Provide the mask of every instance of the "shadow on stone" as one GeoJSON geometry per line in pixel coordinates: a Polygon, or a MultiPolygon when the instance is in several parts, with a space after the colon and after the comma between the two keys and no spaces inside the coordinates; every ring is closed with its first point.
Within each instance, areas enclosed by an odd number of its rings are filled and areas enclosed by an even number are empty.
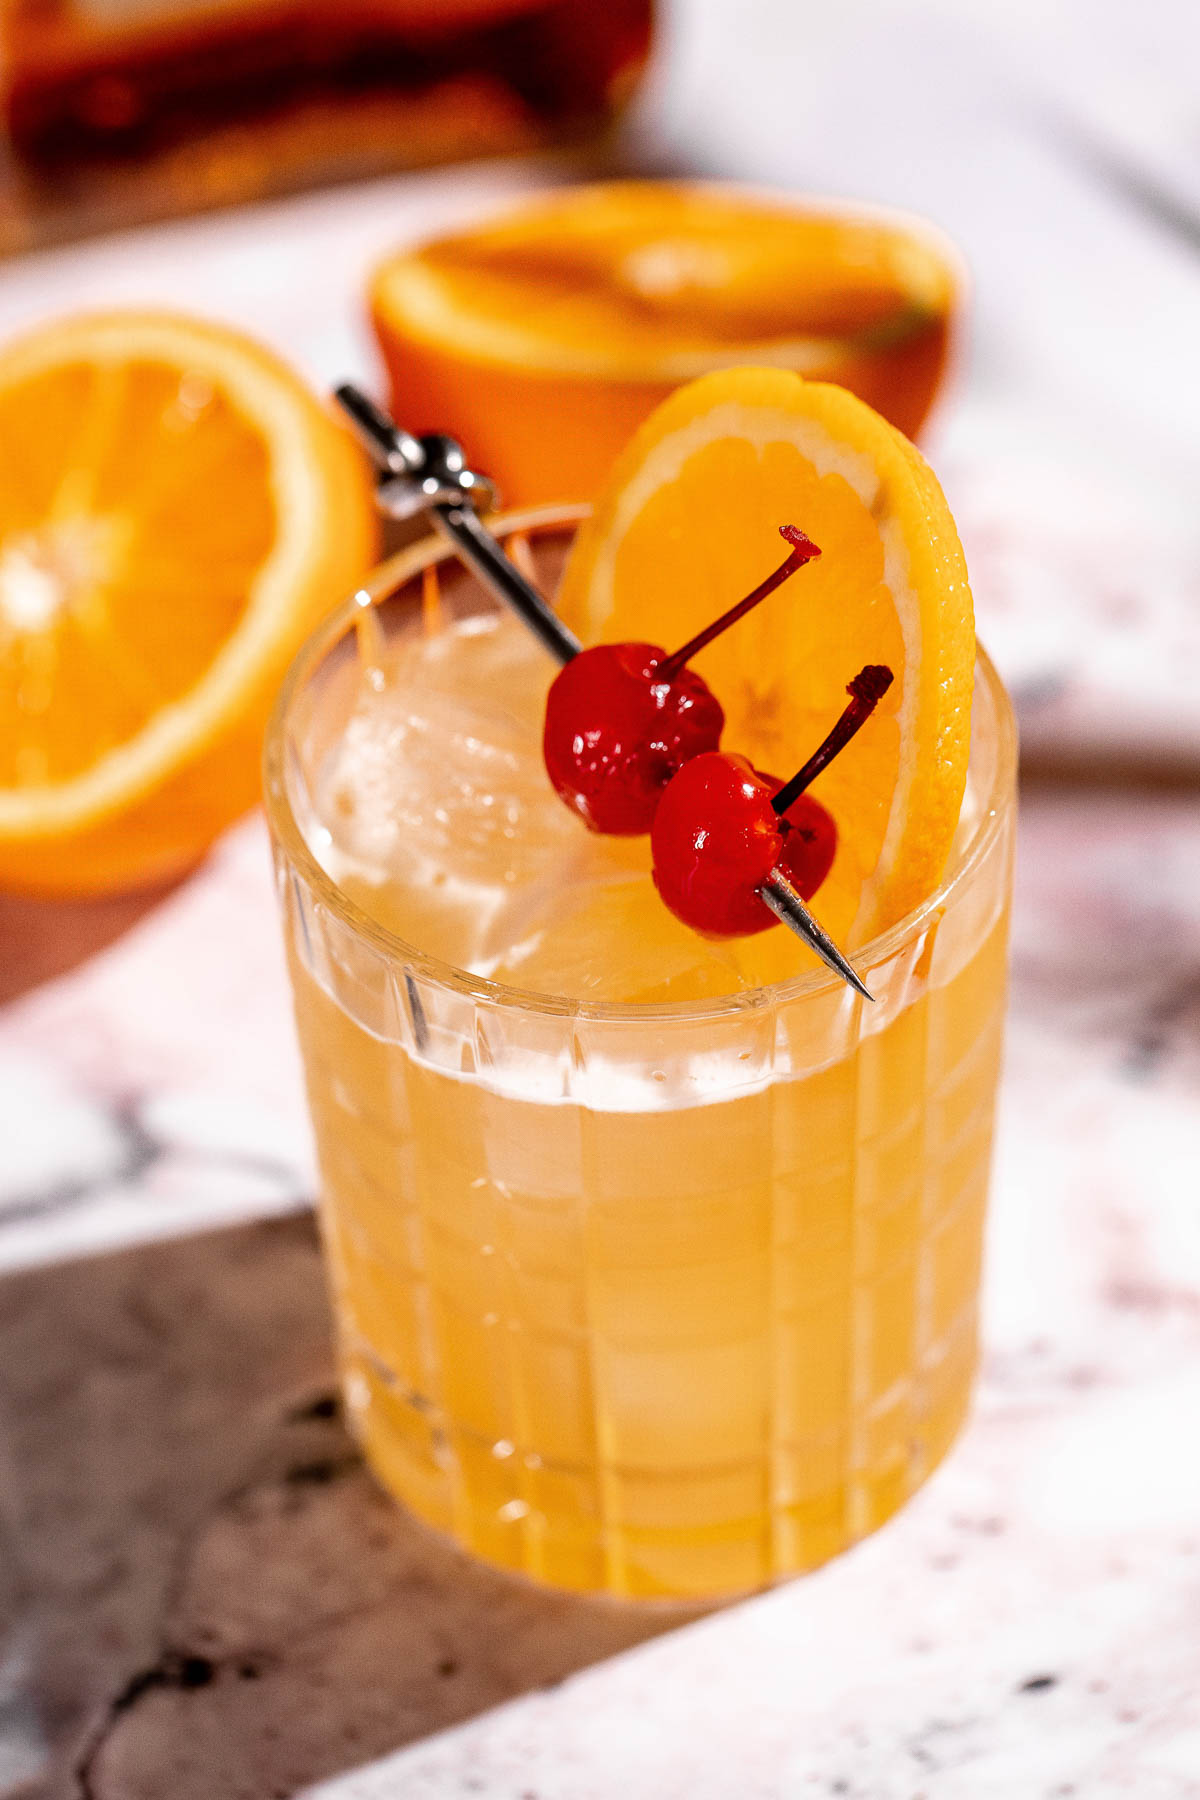
{"type": "Polygon", "coordinates": [[[0,893],[0,1005],[70,970],[116,941],[177,890],[177,882],[140,893],[74,901],[41,900],[0,893]]]}
{"type": "Polygon", "coordinates": [[[0,1286],[0,1523],[11,1545],[6,1652],[23,1661],[19,1704],[46,1746],[35,1783],[0,1790],[42,1800],[91,1796],[95,1800],[272,1800],[572,1672],[696,1615],[571,1598],[505,1578],[428,1533],[378,1491],[339,1422],[322,1275],[312,1220],[297,1217],[9,1277],[0,1286]]]}

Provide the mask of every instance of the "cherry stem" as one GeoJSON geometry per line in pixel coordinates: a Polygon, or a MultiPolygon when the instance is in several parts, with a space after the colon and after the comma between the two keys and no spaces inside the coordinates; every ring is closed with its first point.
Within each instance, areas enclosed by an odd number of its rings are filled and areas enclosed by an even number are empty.
{"type": "Polygon", "coordinates": [[[794,546],[790,554],[780,566],[752,591],[690,641],[659,664],[655,672],[655,681],[671,681],[693,657],[779,587],[795,572],[822,552],[797,526],[785,525],[779,528],[780,534],[794,546]]]}
{"type": "Polygon", "coordinates": [[[853,738],[870,717],[894,680],[891,669],[883,665],[866,665],[846,688],[851,701],[823,742],[802,767],[773,797],[772,806],[777,815],[783,816],[823,770],[853,738]]]}

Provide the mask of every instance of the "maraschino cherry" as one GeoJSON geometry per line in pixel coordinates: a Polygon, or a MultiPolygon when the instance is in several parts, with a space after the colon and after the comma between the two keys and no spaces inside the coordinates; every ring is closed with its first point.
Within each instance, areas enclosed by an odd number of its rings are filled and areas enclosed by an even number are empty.
{"type": "Polygon", "coordinates": [[[678,770],[660,799],[651,833],[654,882],[665,904],[680,920],[705,936],[722,937],[749,935],[770,927],[777,920],[760,896],[773,875],[783,874],[805,901],[815,894],[829,873],[837,849],[837,827],[829,811],[804,790],[864,725],[893,681],[890,668],[869,664],[848,686],[850,702],[827,738],[787,784],[756,770],[745,757],[712,751],[697,755],[678,770]]]}
{"type": "Polygon", "coordinates": [[[784,563],[726,613],[672,655],[654,644],[629,642],[586,647],[564,664],[548,694],[543,743],[546,768],[556,792],[593,830],[607,834],[638,835],[650,830],[661,797],[671,779],[697,755],[717,750],[724,725],[724,711],[702,678],[685,665],[699,652],[821,552],[796,526],[786,525],[779,530],[793,548],[784,563]]]}

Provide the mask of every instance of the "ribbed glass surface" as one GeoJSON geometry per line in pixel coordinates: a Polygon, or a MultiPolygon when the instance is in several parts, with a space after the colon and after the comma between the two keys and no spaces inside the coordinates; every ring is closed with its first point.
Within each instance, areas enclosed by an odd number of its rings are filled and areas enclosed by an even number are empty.
{"type": "Polygon", "coordinates": [[[940,894],[858,960],[877,1001],[873,1008],[825,977],[689,1007],[625,1009],[533,1002],[443,969],[365,926],[304,852],[288,777],[289,733],[312,731],[320,713],[302,683],[278,726],[268,768],[281,900],[323,1187],[322,1211],[350,1418],[379,1477],[414,1512],[485,1557],[554,1584],[640,1596],[704,1596],[747,1590],[816,1565],[881,1523],[911,1494],[951,1445],[966,1412],[975,1362],[978,1280],[1003,1019],[1014,800],[1011,715],[993,671],[980,661],[972,759],[975,816],[940,894]]]}

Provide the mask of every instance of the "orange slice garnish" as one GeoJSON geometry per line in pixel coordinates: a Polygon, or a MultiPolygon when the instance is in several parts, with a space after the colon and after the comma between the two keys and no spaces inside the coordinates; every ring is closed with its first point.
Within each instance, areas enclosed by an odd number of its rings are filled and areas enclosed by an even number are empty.
{"type": "Polygon", "coordinates": [[[0,442],[7,475],[0,489],[0,882],[33,892],[84,893],[163,880],[192,862],[259,793],[258,756],[267,714],[287,663],[320,614],[349,590],[374,557],[376,534],[368,472],[348,438],[293,372],[260,346],[229,329],[181,317],[131,312],[82,317],[53,324],[0,351],[0,442]]]}
{"type": "Polygon", "coordinates": [[[949,855],[966,780],[975,646],[971,597],[958,536],[939,484],[918,452],[887,422],[847,391],[776,369],[741,368],[711,374],[679,390],[642,426],[619,460],[591,518],[579,531],[562,583],[558,608],[585,642],[651,639],[670,648],[682,645],[780,561],[779,525],[796,523],[821,547],[822,555],[694,661],[726,710],[725,748],[745,754],[760,768],[786,779],[819,743],[844,706],[846,684],[866,663],[888,664],[896,679],[872,720],[812,787],[839,824],[838,857],[812,908],[840,942],[857,946],[897,921],[935,889],[949,855]]]}

